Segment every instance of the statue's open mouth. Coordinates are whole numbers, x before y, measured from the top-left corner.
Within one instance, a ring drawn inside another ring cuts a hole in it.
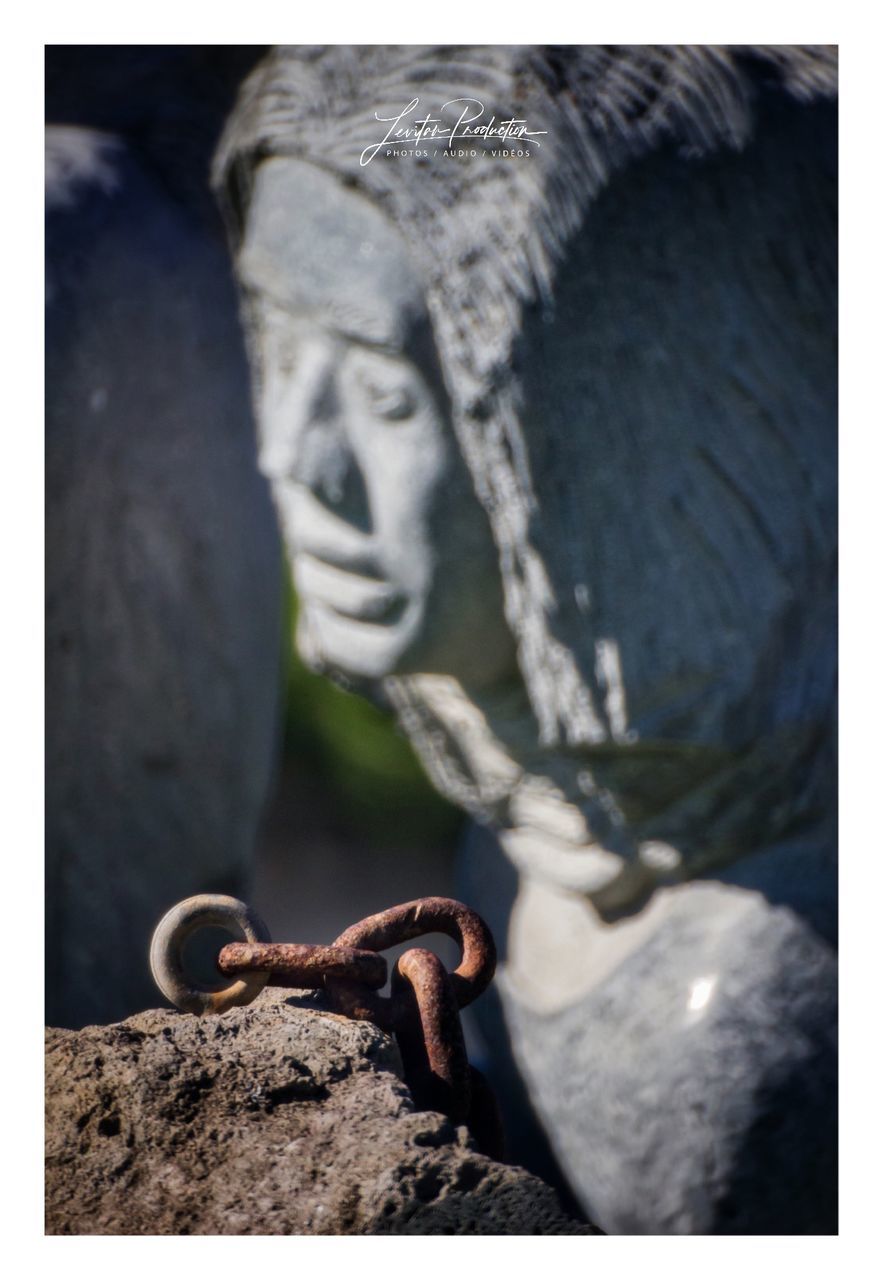
[[[321,606],[349,619],[376,624],[392,624],[400,618],[407,603],[406,596],[383,579],[356,572],[317,558],[305,552],[300,552],[296,557],[294,569],[295,585],[301,598],[312,604]]]

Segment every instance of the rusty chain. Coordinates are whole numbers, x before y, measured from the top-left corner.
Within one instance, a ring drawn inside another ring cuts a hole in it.
[[[468,1063],[459,1012],[485,991],[493,978],[497,953],[489,928],[475,911],[452,899],[429,897],[402,904],[357,922],[328,946],[271,942],[265,925],[244,903],[218,895],[202,895],[178,904],[159,922],[151,947],[151,968],[160,990],[180,1008],[193,1013],[217,1013],[254,999],[264,985],[326,991],[333,1009],[350,1018],[368,1020],[397,1038],[406,1080],[418,1109],[440,1111],[457,1124],[466,1124],[480,1149],[493,1158],[503,1159],[502,1127],[495,1098],[483,1075]],[[246,939],[222,946],[215,963],[224,982],[195,984],[185,971],[182,946],[194,932],[209,925],[232,928]],[[451,974],[434,953],[418,946],[407,949],[393,967],[389,997],[379,994],[388,977],[387,962],[378,952],[432,933],[444,933],[461,946],[461,962]]]

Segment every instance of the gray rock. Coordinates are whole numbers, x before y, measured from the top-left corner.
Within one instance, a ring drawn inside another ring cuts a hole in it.
[[[170,903],[199,890],[245,892],[276,742],[281,650],[279,545],[266,488],[256,469],[246,363],[223,245],[127,142],[89,128],[52,127],[47,136],[47,593],[47,1019],[66,1026],[115,1019],[142,1008],[154,995],[143,960],[155,922]]]
[[[370,1024],[349,1021],[304,998],[288,998],[267,990],[254,1004],[211,1019],[152,1009],[113,1026],[47,1031],[47,1232],[57,1234],[594,1234],[594,1228],[565,1217],[551,1188],[520,1169],[490,1161],[475,1150],[467,1133],[435,1113],[414,1111],[394,1042]]]
[[[499,980],[515,1049],[565,1173],[593,1217],[616,1234],[827,1234],[837,1230],[836,1097],[836,961],[829,947],[788,908],[771,908],[760,895],[744,895],[712,884],[661,892],[654,927],[626,959],[585,993],[553,1009],[539,1009],[504,969]]]

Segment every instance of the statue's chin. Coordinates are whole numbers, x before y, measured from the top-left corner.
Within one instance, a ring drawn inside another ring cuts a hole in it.
[[[379,622],[349,616],[323,606],[304,601],[297,631],[297,647],[302,658],[311,667],[357,680],[376,680],[391,674],[400,668],[405,656],[412,648],[420,626],[422,610],[418,603],[408,602],[400,616],[391,621]]]

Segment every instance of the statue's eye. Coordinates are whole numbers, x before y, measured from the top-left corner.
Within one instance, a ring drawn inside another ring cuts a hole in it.
[[[416,407],[416,399],[407,386],[383,386],[365,381],[364,386],[373,412],[378,416],[390,420],[398,421],[411,417]]]

